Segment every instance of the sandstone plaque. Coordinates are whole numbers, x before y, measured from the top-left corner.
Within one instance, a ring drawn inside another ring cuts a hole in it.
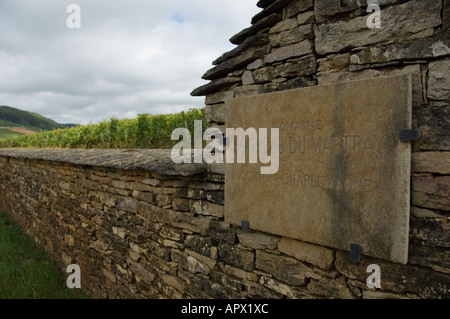
[[[402,143],[399,138],[400,129],[411,129],[412,105],[412,89],[410,76],[396,76],[338,83],[234,99],[227,102],[226,128],[279,128],[279,168],[276,174],[262,175],[260,171],[261,164],[227,164],[225,190],[225,221],[240,226],[243,220],[249,221],[250,229],[259,230],[304,241],[350,251],[350,244],[361,244],[363,254],[401,263],[407,263],[410,201],[410,169],[411,143]]]

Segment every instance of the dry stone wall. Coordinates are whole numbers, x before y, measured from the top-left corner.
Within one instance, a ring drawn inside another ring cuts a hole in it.
[[[237,47],[215,60],[213,68],[205,73],[204,79],[211,81],[193,91],[193,95],[206,96],[206,114],[209,125],[224,128],[226,99],[348,80],[395,74],[412,74],[414,83],[413,123],[424,136],[413,144],[412,169],[412,194],[408,264],[403,265],[363,256],[360,263],[351,262],[348,252],[252,230],[248,232],[224,222],[224,167],[199,164],[175,166],[166,151],[68,150],[0,150],[1,209],[5,210],[65,268],[74,262],[82,268],[82,287],[99,298],[450,298],[449,220],[450,214],[450,83],[449,2],[438,0],[380,0],[382,29],[367,29],[367,0],[260,0],[257,5],[263,9],[251,21],[251,26],[230,38]],[[367,266],[378,264],[381,270],[381,290],[367,287]]]
[[[413,128],[420,130],[423,137],[413,143],[411,219],[409,265],[416,264],[447,274],[449,266],[449,248],[450,150],[449,146],[450,140],[450,2],[438,0],[411,0],[407,1],[391,0],[370,1],[296,0],[289,1],[276,0],[272,1],[259,1],[257,5],[264,9],[252,19],[252,25],[229,39],[238,46],[214,61],[215,66],[204,74],[203,79],[211,81],[191,92],[195,96],[205,96],[206,114],[209,126],[225,129],[225,101],[245,96],[282,91],[296,88],[390,75],[411,74],[413,81]],[[370,14],[366,10],[369,3],[377,3],[381,8],[381,29],[371,29],[366,25]],[[437,245],[430,244],[422,235],[438,234],[442,241]],[[343,252],[336,252],[335,268],[339,270],[338,260]],[[313,255],[310,249],[298,247],[298,251],[304,250]],[[448,278],[446,274],[443,280],[448,290]],[[308,288],[317,287],[314,278]],[[363,96],[365,92],[355,92],[355,97]],[[360,276],[366,270],[360,265]],[[346,278],[347,285],[353,281]],[[401,276],[394,270],[394,276]]]

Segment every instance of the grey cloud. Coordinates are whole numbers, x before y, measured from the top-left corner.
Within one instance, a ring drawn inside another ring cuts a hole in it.
[[[227,41],[231,36],[249,25],[250,17],[257,12],[256,3],[231,0],[226,3],[216,0],[163,0],[140,0],[124,1],[88,0],[70,1],[50,0],[45,2],[29,0],[0,1],[0,69],[3,75],[0,79],[0,103],[40,113],[61,122],[75,122],[80,123],[95,122],[115,116],[119,118],[140,113],[169,113],[203,106],[203,99],[190,97],[189,92],[196,87],[205,83],[201,78],[202,74],[211,67],[211,61],[234,47]],[[65,9],[70,2],[81,6],[81,29],[68,29],[65,24],[68,16]]]

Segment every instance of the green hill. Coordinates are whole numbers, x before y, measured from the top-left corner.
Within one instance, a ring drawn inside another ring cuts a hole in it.
[[[73,124],[60,124],[50,119],[46,118],[39,114],[30,112],[7,106],[0,106],[0,127],[22,127],[36,132],[43,131],[53,130],[61,128],[71,127],[76,126]]]

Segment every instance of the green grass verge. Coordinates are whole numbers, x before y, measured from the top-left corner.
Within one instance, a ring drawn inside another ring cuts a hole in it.
[[[69,289],[66,285],[66,280],[69,275],[62,272],[54,261],[50,259],[47,253],[21,231],[20,227],[4,212],[0,212],[0,299],[83,299],[88,297],[78,289]]]
[[[0,140],[6,140],[19,136],[23,135],[22,133],[14,132],[7,129],[0,129]]]

